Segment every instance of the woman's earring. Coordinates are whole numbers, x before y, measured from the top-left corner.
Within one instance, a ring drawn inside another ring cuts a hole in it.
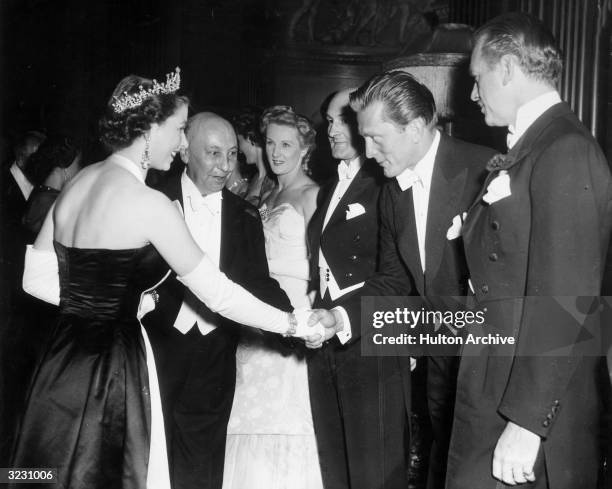
[[[145,147],[141,160],[141,167],[145,170],[147,170],[150,166],[151,161],[150,160],[150,136],[147,132],[143,134],[145,141]]]

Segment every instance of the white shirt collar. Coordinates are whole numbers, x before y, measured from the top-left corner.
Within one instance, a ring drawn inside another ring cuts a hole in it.
[[[364,158],[362,155],[358,155],[350,161],[345,160],[341,160],[339,164],[337,169],[338,175],[340,180],[345,179],[353,179],[360,170],[364,160]]]
[[[33,189],[33,185],[27,178],[15,161],[10,168],[10,172],[15,180],[25,200],[28,200],[29,196]]]
[[[517,111],[516,121],[514,125],[510,125],[508,129],[509,133],[508,138],[508,148],[510,149],[535,121],[545,112],[550,108],[562,101],[559,94],[556,90],[552,90],[533,99],[519,107]]]
[[[426,153],[413,168],[407,168],[396,177],[398,183],[402,191],[409,189],[416,181],[420,180],[425,188],[430,188],[435,159],[441,138],[438,130],[436,130],[432,144]]]
[[[222,191],[215,192],[204,196],[202,196],[198,188],[188,175],[185,168],[181,177],[181,184],[185,206],[190,205],[192,211],[197,212],[203,207],[205,207],[216,214],[221,212],[222,195]]]

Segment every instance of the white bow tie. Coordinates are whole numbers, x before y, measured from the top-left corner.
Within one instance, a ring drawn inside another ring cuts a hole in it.
[[[354,176],[354,175],[349,166],[342,162],[338,165],[337,169],[339,180],[350,179]]]
[[[421,184],[421,186],[423,185],[422,181],[419,175],[415,172],[411,172],[410,174],[403,179],[400,185],[401,191],[405,191],[409,189],[415,185],[417,183]]]
[[[205,209],[209,212],[214,215],[221,213],[221,200],[217,198],[211,198],[203,197],[199,199],[190,196],[189,199],[192,211],[196,213],[203,209]]]

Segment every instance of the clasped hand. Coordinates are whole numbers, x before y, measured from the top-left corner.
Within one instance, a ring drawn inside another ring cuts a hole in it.
[[[335,311],[328,311],[324,309],[318,309],[312,310],[304,308],[300,308],[293,311],[297,324],[295,330],[291,336],[303,339],[307,347],[312,349],[321,347],[323,343],[333,337],[337,332],[342,330],[342,320],[340,314]]]
[[[541,441],[540,437],[536,434],[514,423],[509,421],[499,439],[495,448],[492,466],[492,473],[495,478],[509,485],[521,484],[535,481],[534,467]]]

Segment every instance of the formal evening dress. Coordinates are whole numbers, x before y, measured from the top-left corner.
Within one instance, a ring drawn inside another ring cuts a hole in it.
[[[251,331],[243,332],[237,351],[237,373],[236,390],[228,430],[223,487],[227,489],[321,489],[322,483],[309,399],[306,361],[295,355],[280,352],[275,339]],[[276,279],[287,294],[294,308],[310,307],[307,288],[309,274],[304,219],[291,204],[285,203],[270,210],[264,205],[261,210],[266,245],[266,252],[271,276]]]
[[[154,364],[148,340],[136,317],[143,290],[156,284],[167,273],[167,266],[151,244],[141,248],[119,250],[70,248],[54,242],[59,268],[60,290],[59,319],[48,328],[54,328],[34,375],[12,456],[11,466],[57,468],[59,482],[47,485],[36,484],[32,487],[106,489],[119,488],[124,489],[169,488],[169,482],[161,408]]]

